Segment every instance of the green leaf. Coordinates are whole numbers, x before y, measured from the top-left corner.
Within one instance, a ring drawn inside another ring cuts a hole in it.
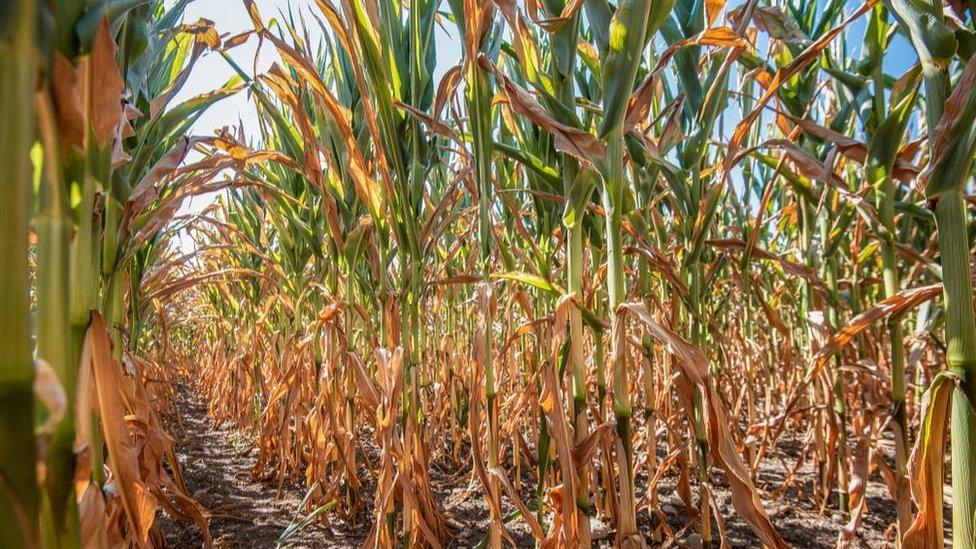
[[[510,271],[505,273],[494,273],[490,276],[495,279],[499,279],[512,281],[522,283],[553,294],[558,296],[562,295],[566,292],[558,285],[545,279],[540,276],[520,271]]]
[[[590,166],[580,171],[574,180],[567,198],[562,219],[563,224],[569,229],[576,227],[582,220],[586,207],[594,190],[600,184],[600,174]]]

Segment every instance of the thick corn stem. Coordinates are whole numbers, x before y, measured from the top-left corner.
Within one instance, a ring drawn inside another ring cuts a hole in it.
[[[4,10],[8,20],[0,20],[0,117],[5,127],[0,134],[0,155],[3,159],[0,186],[0,255],[6,263],[0,284],[0,335],[3,339],[3,352],[0,356],[0,499],[0,538],[11,547],[37,547],[38,493],[36,479],[36,456],[33,432],[33,384],[34,370],[31,354],[28,263],[28,199],[31,187],[30,147],[33,140],[32,107],[34,59],[33,50],[33,27],[36,15],[34,2],[22,0],[14,2]]]

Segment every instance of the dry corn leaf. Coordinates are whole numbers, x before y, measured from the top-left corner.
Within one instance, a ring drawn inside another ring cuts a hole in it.
[[[903,536],[903,545],[908,549],[940,549],[944,547],[943,506],[944,461],[951,404],[954,391],[960,382],[959,378],[949,372],[941,372],[933,381],[923,397],[921,430],[912,453],[910,468],[913,472],[912,485],[913,497],[918,507],[918,511],[911,526]]]
[[[57,117],[57,129],[61,144],[62,154],[66,154],[70,148],[81,149],[85,148],[87,133],[87,109],[84,103],[84,92],[87,85],[87,60],[81,60],[81,67],[76,67],[59,52],[55,52],[54,57],[53,73],[51,77],[51,86]]]
[[[109,145],[123,119],[123,96],[125,85],[116,59],[117,47],[112,36],[107,17],[101,24],[91,51],[91,122],[93,134],[99,147],[103,148]]]
[[[484,69],[493,73],[502,85],[509,102],[515,112],[527,118],[544,130],[552,134],[554,138],[556,148],[560,151],[575,157],[584,163],[590,163],[595,159],[602,158],[605,153],[605,146],[596,136],[584,130],[563,124],[554,119],[538,101],[527,91],[510,80],[485,58],[481,56],[480,63]]]
[[[727,154],[724,167],[726,174],[742,158],[743,154],[740,150],[742,144],[752,126],[759,117],[769,101],[775,96],[781,85],[797,74],[818,58],[821,52],[850,24],[873,8],[879,0],[868,0],[843,21],[818,39],[792,60],[789,65],[779,69],[765,88],[763,95],[757,102],[753,110],[746,115],[737,125],[729,141]]]
[[[728,0],[705,0],[705,7],[707,26],[712,27],[726,4]]]
[[[737,512],[766,546],[776,548],[789,547],[773,526],[764,509],[750,475],[743,463],[729,428],[730,423],[721,400],[708,376],[709,360],[701,349],[654,320],[644,303],[623,303],[618,310],[618,315],[625,311],[636,316],[644,325],[650,335],[665,347],[667,351],[679,359],[678,366],[685,377],[703,393],[707,415],[706,421],[710,455],[725,470],[732,494],[732,503]],[[694,414],[689,408],[688,413]]]
[[[115,478],[125,513],[132,528],[133,541],[138,545],[145,547],[149,545],[149,530],[152,526],[156,514],[157,502],[140,478],[138,441],[134,440],[125,420],[127,412],[120,390],[120,375],[118,364],[113,357],[107,329],[104,321],[98,312],[93,312],[90,326],[86,337],[91,345],[91,364],[82,366],[91,368],[105,443],[108,450],[109,466]]]

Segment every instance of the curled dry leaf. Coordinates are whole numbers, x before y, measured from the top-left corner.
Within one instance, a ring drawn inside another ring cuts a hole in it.
[[[123,119],[123,105],[124,82],[116,59],[117,47],[112,36],[108,20],[104,18],[96,36],[91,55],[91,118],[92,132],[99,147],[106,148],[116,134],[117,128]]]
[[[121,501],[133,533],[133,542],[142,547],[149,545],[149,532],[155,517],[157,502],[140,477],[139,464],[139,447],[128,428],[125,419],[127,412],[122,396],[119,391],[120,384],[118,364],[112,356],[111,345],[105,323],[99,312],[93,312],[92,319],[86,338],[91,346],[91,364],[82,366],[92,368],[94,388],[97,396],[97,408],[101,421],[103,434],[108,452],[110,468],[114,476]]]
[[[87,85],[88,75],[86,69],[88,61],[82,61],[82,66],[76,67],[61,52],[55,52],[51,82],[52,94],[57,115],[58,137],[60,138],[62,154],[66,154],[69,149],[84,149],[87,135],[87,111],[83,105],[82,96],[83,87]]]
[[[945,452],[950,414],[954,393],[966,404],[955,408],[971,415],[970,421],[976,420],[976,410],[961,388],[962,381],[955,373],[943,372],[936,376],[923,396],[922,411],[922,426],[910,459],[912,494],[918,508],[912,524],[903,537],[903,546],[909,549],[941,549],[944,545],[943,511],[944,473]]]
[[[709,376],[709,360],[701,349],[653,319],[644,303],[622,303],[617,314],[625,312],[632,314],[641,321],[651,336],[664,346],[667,351],[678,359],[677,364],[684,377],[703,394],[705,406],[707,432],[710,454],[726,473],[732,493],[732,503],[737,512],[766,546],[776,548],[789,547],[773,526],[764,509],[750,475],[743,462],[729,428],[730,423],[723,404]],[[688,408],[687,413],[693,415],[693,410]],[[683,399],[687,407],[690,399]]]
[[[530,93],[513,82],[503,74],[483,56],[478,59],[482,67],[496,76],[501,83],[512,109],[517,113],[527,118],[544,130],[552,134],[554,138],[556,148],[560,151],[575,157],[584,163],[589,163],[594,159],[603,157],[605,153],[605,145],[593,134],[584,130],[566,125],[557,121]]]

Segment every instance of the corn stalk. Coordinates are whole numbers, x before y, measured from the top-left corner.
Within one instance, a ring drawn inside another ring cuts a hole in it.
[[[39,547],[37,515],[39,509],[34,431],[34,369],[31,350],[29,258],[28,253],[28,213],[32,176],[30,152],[33,135],[34,24],[36,16],[34,2],[24,1],[7,4],[0,16],[0,117],[6,127],[0,138],[0,154],[4,158],[0,202],[0,254],[8,260],[0,292],[0,331],[3,335],[6,350],[0,362],[0,400],[4,407],[0,424],[0,473],[2,488],[0,495],[0,536],[14,547]]]

